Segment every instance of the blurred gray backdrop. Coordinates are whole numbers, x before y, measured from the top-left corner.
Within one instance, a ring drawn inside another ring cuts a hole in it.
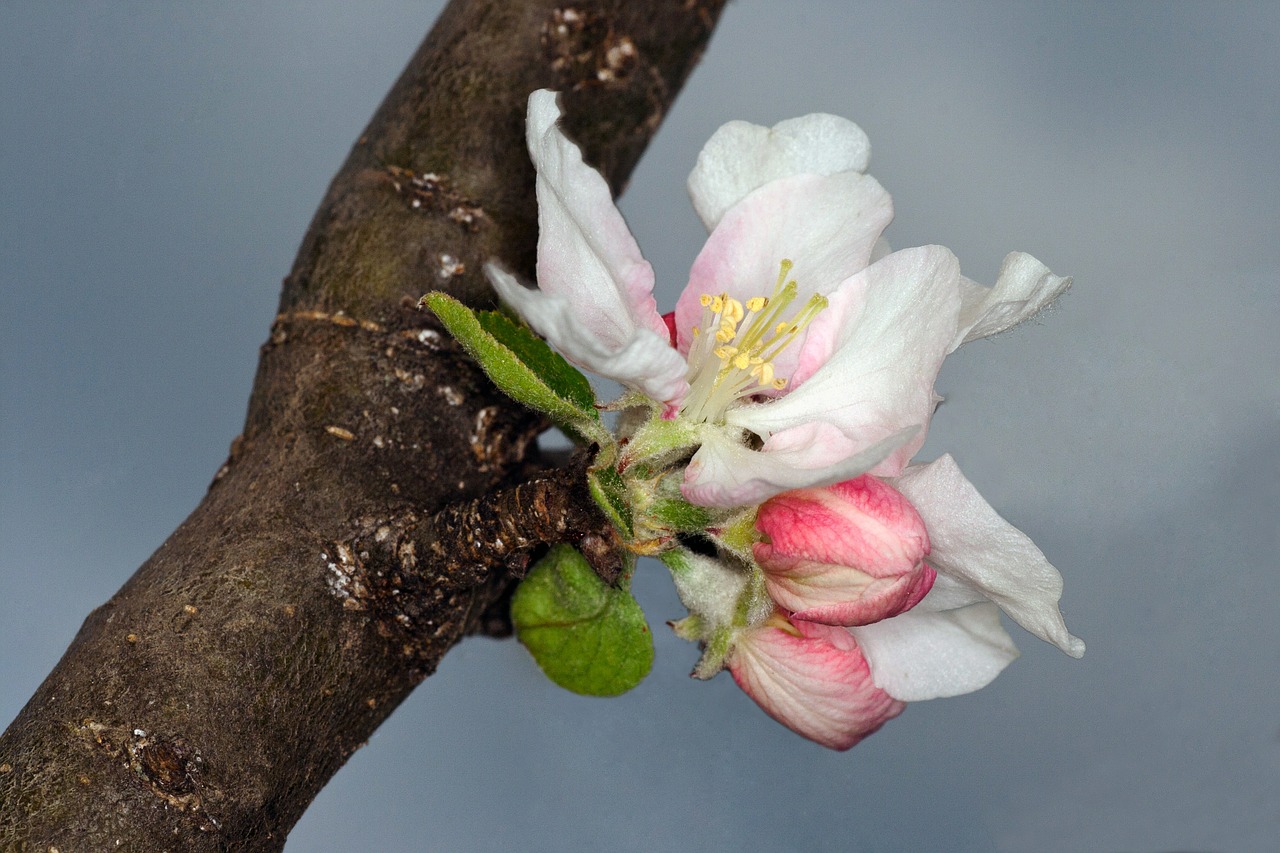
[[[1272,3],[940,3],[740,0],[729,7],[709,51],[636,173],[621,205],[660,278],[659,304],[672,305],[704,236],[682,188],[700,145],[721,122],[737,118],[763,123],[821,110],[859,121],[873,140],[872,172],[895,197],[894,247],[940,242],[956,251],[968,276],[990,283],[1005,252],[1025,249],[1077,281],[1071,293],[1039,321],[949,358],[939,383],[944,403],[921,458],[950,451],[992,504],[1039,543],[1065,575],[1067,622],[1090,646],[1080,663],[1017,631],[1024,655],[986,691],[917,705],[849,754],[830,754],[772,723],[724,675],[705,685],[686,677],[697,651],[659,629],[655,672],[637,691],[615,701],[574,697],[549,684],[516,642],[464,642],[323,792],[290,839],[288,851],[664,850],[1275,851],[1280,837],[1280,614],[1277,525],[1280,502],[1280,227],[1280,5]],[[85,615],[118,587],[198,502],[241,424],[255,363],[294,251],[332,173],[441,7],[439,2],[6,3],[0,9],[0,718],[6,725],[55,662]],[[683,614],[660,567],[645,565],[637,587],[654,625]]]

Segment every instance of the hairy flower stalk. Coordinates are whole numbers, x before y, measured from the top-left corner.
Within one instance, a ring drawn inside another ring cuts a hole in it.
[[[1034,315],[1070,285],[1027,254],[1008,255],[992,288],[963,277],[953,253],[937,245],[890,252],[881,235],[894,214],[888,193],[866,171],[870,145],[857,125],[831,115],[807,115],[767,128],[734,121],[716,132],[701,153],[687,186],[709,235],[672,314],[660,315],[653,296],[654,277],[599,175],[559,129],[556,94],[539,90],[529,100],[527,142],[536,172],[540,225],[536,290],[492,263],[485,269],[498,295],[570,363],[622,383],[628,392],[602,409],[622,412],[611,435],[575,379],[558,392],[553,380],[512,380],[499,361],[528,349],[527,343],[496,350],[489,373],[513,395],[599,445],[587,479],[629,551],[662,557],[690,614],[672,627],[705,649],[694,675],[708,679],[727,666],[738,683],[771,717],[831,749],[846,749],[917,700],[968,692],[984,686],[1018,654],[999,621],[1002,610],[1029,631],[1078,657],[1084,644],[1067,632],[1058,608],[1062,578],[1030,540],[998,516],[947,457],[913,465],[937,403],[934,382],[945,356],[966,342],[998,333]]]

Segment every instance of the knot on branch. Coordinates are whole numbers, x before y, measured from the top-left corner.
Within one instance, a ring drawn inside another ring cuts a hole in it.
[[[530,564],[554,544],[567,543],[579,548],[603,579],[613,584],[622,573],[621,544],[616,531],[595,505],[587,488],[584,460],[552,471],[519,484],[447,506],[426,519],[412,513],[367,525],[367,529],[347,542],[333,542],[322,556],[328,563],[330,589],[347,610],[371,612],[383,636],[400,644],[399,653],[406,657],[433,659],[436,645],[451,642],[475,627],[467,623],[474,617],[462,600],[483,584],[502,584],[524,576]],[[467,617],[458,619],[460,608]]]

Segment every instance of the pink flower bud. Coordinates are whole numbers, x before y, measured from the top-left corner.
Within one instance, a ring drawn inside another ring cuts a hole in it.
[[[931,549],[924,523],[908,499],[881,480],[868,474],[827,487],[796,490],[775,496],[761,506],[755,526],[768,540],[754,545],[754,556],[764,571],[767,590],[775,602],[802,620],[842,626],[867,625],[906,611],[920,601],[932,586],[936,572],[922,561]]]
[[[905,705],[874,685],[868,664],[854,638],[847,629],[798,620],[788,620],[777,612],[766,623],[741,634],[726,662],[737,684],[771,717],[801,735],[833,750],[847,750],[905,709]]]

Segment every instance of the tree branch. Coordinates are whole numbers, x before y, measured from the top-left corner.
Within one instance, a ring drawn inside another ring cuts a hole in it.
[[[545,474],[517,487],[537,465],[538,419],[503,398],[430,317],[412,306],[425,289],[443,289],[474,304],[491,299],[479,269],[490,256],[531,271],[537,226],[532,171],[522,146],[525,98],[539,86],[563,90],[567,126],[618,190],[710,37],[723,0],[603,0],[560,7],[544,0],[455,0],[445,12],[365,130],[317,211],[282,293],[280,312],[262,352],[245,426],[202,503],[112,599],[89,615],[67,653],[0,740],[0,849],[279,851],[287,833],[322,786],[462,635],[478,628],[501,631],[501,616],[485,610],[504,594],[505,569],[548,540],[589,540],[602,529],[568,474]],[[446,543],[462,524],[476,538],[473,544]]]

